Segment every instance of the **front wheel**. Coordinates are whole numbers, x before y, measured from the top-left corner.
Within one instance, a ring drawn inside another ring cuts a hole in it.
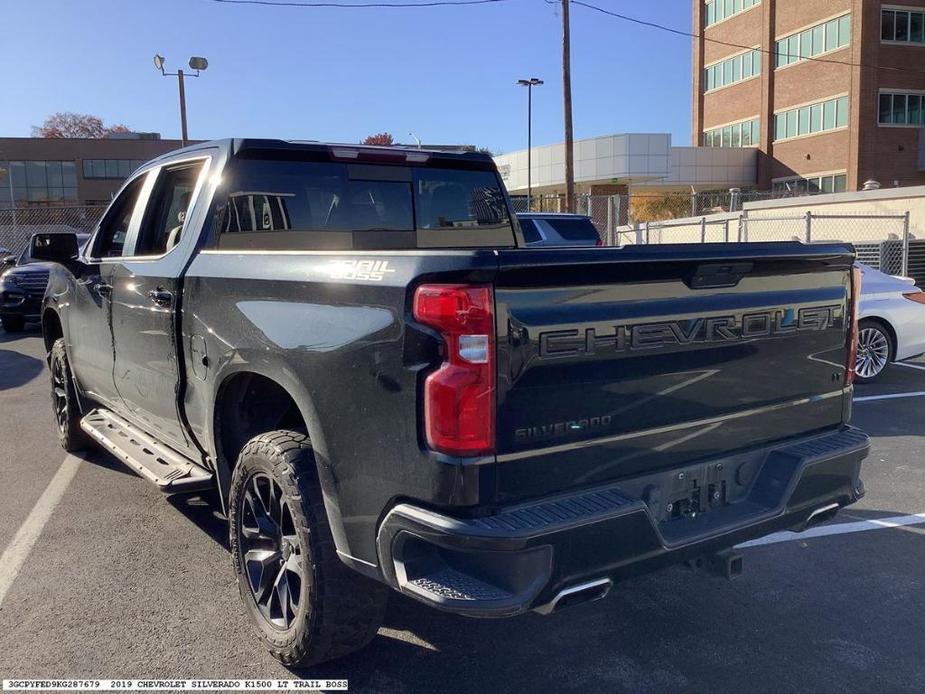
[[[80,450],[86,447],[88,440],[80,426],[81,417],[78,404],[76,392],[71,375],[64,338],[59,338],[54,343],[50,353],[49,364],[51,375],[51,397],[61,445],[68,452]]]
[[[241,598],[265,645],[275,657],[288,666],[308,666],[349,654],[365,646],[376,634],[383,618],[388,588],[346,567],[336,553],[323,502],[311,445],[306,435],[290,431],[275,431],[252,438],[243,448],[233,472],[229,502],[229,540]]]
[[[856,381],[860,383],[871,383],[880,378],[886,367],[895,358],[895,347],[890,333],[882,322],[871,319],[863,319],[859,322],[856,367]]]

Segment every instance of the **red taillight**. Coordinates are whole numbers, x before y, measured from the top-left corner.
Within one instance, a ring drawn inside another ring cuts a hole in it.
[[[604,245],[603,239],[599,238],[598,238],[595,243],[595,246],[598,247],[603,247]]]
[[[424,427],[427,444],[434,450],[455,455],[482,455],[495,452],[495,368],[493,294],[490,285],[474,285],[428,284],[420,286],[414,294],[413,315],[416,320],[439,331],[444,341],[443,364],[426,378],[424,386]]]
[[[921,291],[905,293],[904,292],[903,297],[907,299],[921,304],[925,304],[925,292]]]
[[[861,271],[859,267],[853,266],[851,276],[850,298],[847,317],[849,330],[848,335],[846,374],[846,385],[851,385],[854,381],[856,373],[856,367],[858,332],[858,318],[861,282]]]

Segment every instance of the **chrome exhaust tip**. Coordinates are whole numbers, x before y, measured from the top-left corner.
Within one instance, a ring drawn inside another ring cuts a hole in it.
[[[574,585],[563,589],[550,602],[538,607],[533,610],[544,615],[548,615],[571,606],[599,600],[607,596],[613,584],[611,578],[605,578]]]
[[[814,510],[807,519],[803,528],[804,530],[810,527],[824,522],[834,518],[840,508],[839,503],[833,503]]]

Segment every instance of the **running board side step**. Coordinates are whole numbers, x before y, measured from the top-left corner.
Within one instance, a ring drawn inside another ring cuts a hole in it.
[[[92,410],[81,421],[81,428],[134,471],[166,493],[194,492],[215,487],[212,473],[175,451],[159,443],[125,420],[109,411],[101,408]]]

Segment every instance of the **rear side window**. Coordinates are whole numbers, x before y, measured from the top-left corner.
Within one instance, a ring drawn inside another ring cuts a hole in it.
[[[327,162],[242,159],[234,161],[223,175],[224,194],[217,210],[220,249],[330,249],[335,250],[409,248],[429,246],[513,245],[513,234],[502,189],[494,172]]]
[[[166,169],[161,171],[152,196],[146,211],[138,244],[134,256],[159,256],[172,249],[179,242],[197,180],[202,169],[203,162],[192,163]]]
[[[582,241],[595,240],[599,239],[599,234],[590,219],[584,218],[577,219],[571,218],[549,218],[544,221],[550,226],[563,238],[570,241]]]

